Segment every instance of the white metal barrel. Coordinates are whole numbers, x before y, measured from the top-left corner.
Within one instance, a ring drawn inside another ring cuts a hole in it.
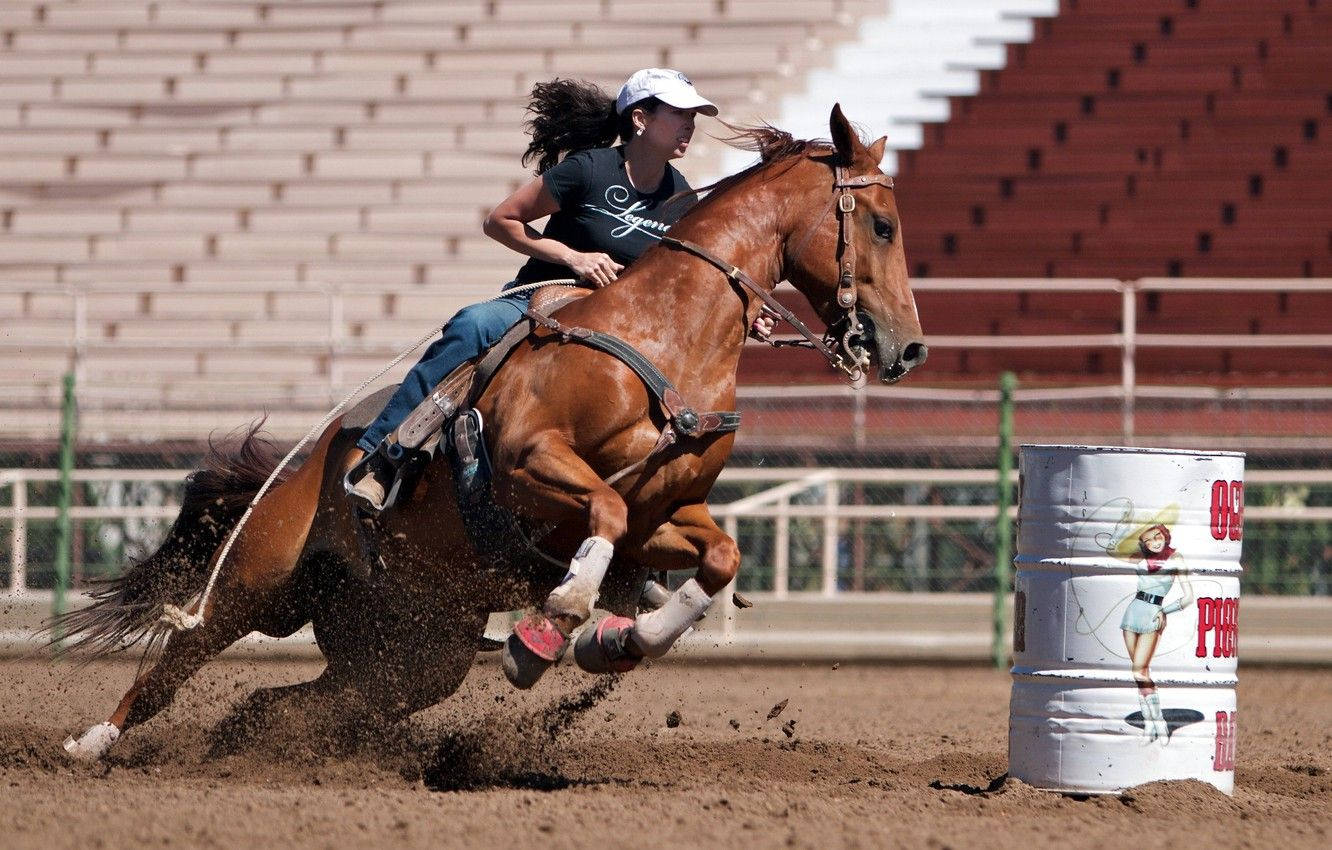
[[[1243,530],[1243,453],[1136,448],[1028,445],[1021,447],[1009,749],[1010,775],[1036,787],[1078,793],[1112,793],[1153,780],[1196,779],[1233,793],[1240,556]]]

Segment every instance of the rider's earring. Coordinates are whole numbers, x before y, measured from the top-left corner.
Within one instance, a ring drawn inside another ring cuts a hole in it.
[[[645,131],[641,127],[636,130],[635,136],[642,136],[643,132]]]

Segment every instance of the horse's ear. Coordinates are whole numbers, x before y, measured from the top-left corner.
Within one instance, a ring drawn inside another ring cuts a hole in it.
[[[882,161],[885,150],[886,150],[887,136],[883,136],[868,147],[868,156],[872,159],[876,166]]]
[[[857,159],[865,150],[857,134],[841,110],[840,103],[835,103],[832,109],[829,122],[830,136],[836,150],[844,164],[849,165]]]

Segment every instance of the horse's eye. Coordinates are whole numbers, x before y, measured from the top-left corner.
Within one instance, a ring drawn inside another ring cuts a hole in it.
[[[894,223],[887,219],[875,217],[873,223],[875,236],[890,242],[893,240],[895,229]]]

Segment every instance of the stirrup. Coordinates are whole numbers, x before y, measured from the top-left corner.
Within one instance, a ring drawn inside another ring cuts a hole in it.
[[[363,514],[373,517],[393,507],[400,493],[434,456],[440,443],[441,435],[438,431],[432,435],[417,449],[405,448],[398,443],[382,440],[378,447],[350,469],[344,477],[344,489],[348,497]],[[374,495],[360,490],[359,486],[367,475],[372,475],[374,480],[384,491],[382,502],[376,502]]]

